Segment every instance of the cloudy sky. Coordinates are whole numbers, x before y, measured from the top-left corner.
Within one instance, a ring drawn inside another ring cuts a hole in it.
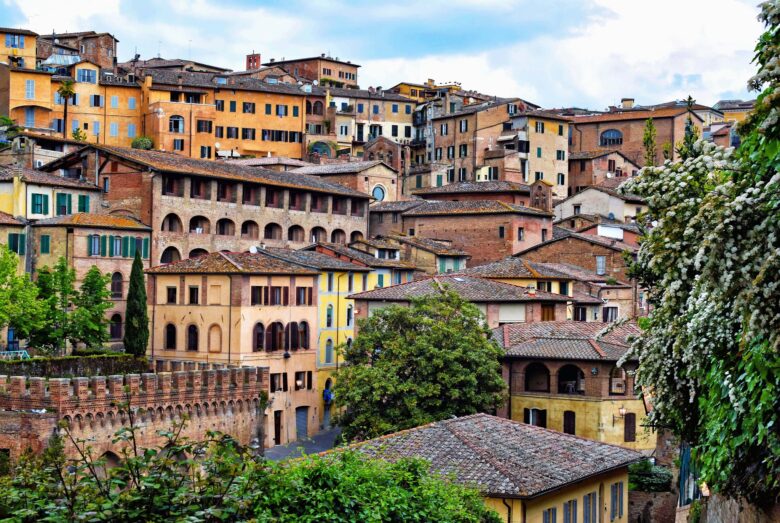
[[[397,0],[390,2],[339,0],[68,0],[1,0],[0,26],[25,27],[40,33],[91,30],[112,32],[119,40],[119,59],[129,60],[136,51],[144,58],[155,56],[188,58],[237,70],[243,69],[244,55],[254,50],[260,52],[263,60],[318,55],[322,52],[363,65],[358,76],[361,86],[391,86],[399,81],[459,81],[467,88],[502,96],[518,96],[547,107],[578,106],[599,109],[618,103],[621,97],[634,97],[638,103],[657,103],[692,96],[707,105],[723,98],[750,98],[745,86],[751,70],[752,49],[762,27],[756,22],[758,0]]]

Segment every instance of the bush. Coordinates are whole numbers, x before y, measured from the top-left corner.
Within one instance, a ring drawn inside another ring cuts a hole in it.
[[[150,150],[153,148],[153,142],[151,138],[146,136],[137,136],[131,143],[131,147],[135,149]]]
[[[52,377],[86,377],[107,375],[140,373],[147,372],[149,368],[148,361],[144,358],[139,358],[126,354],[99,353],[95,355],[86,356],[82,355],[59,357],[38,357],[25,360],[0,360],[0,375],[17,376]]]
[[[672,473],[666,468],[652,465],[648,459],[643,461],[629,466],[629,490],[635,490],[645,492],[667,492],[671,490]]]

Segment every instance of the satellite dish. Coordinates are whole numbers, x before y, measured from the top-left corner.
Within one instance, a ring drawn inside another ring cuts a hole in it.
[[[254,246],[250,246],[249,251],[249,252],[253,254],[257,254],[258,250],[256,246],[252,245]]]

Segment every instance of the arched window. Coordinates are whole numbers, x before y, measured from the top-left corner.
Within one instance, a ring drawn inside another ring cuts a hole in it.
[[[259,226],[255,221],[249,220],[242,223],[241,230],[241,237],[245,239],[255,239],[259,238]]]
[[[210,234],[210,221],[206,217],[202,216],[195,216],[190,220],[189,231],[190,233],[201,234]]]
[[[275,223],[269,223],[265,226],[264,233],[264,239],[282,240],[282,230],[281,226]]]
[[[175,325],[171,324],[166,324],[164,332],[164,346],[165,350],[176,350],[177,340],[176,329]]]
[[[265,337],[265,329],[262,323],[257,323],[253,329],[253,346],[253,352],[258,352],[262,351],[264,347]]]
[[[346,313],[346,323],[348,327],[351,327],[353,323],[353,307],[352,305],[348,305]]]
[[[610,129],[602,132],[600,139],[600,145],[603,147],[619,145],[622,145],[623,141],[623,137],[622,132],[615,129]]]
[[[216,229],[216,234],[226,236],[235,236],[235,225],[233,221],[227,218],[222,218],[217,222]]]
[[[186,349],[189,351],[198,351],[199,347],[199,342],[198,329],[196,325],[191,325],[187,327],[187,332]]]
[[[584,394],[585,390],[584,383],[585,376],[583,371],[575,365],[568,364],[561,367],[558,371],[558,394]]]
[[[172,213],[166,216],[162,221],[161,230],[169,232],[183,232],[183,228],[181,220],[176,214]]]
[[[525,370],[525,391],[549,392],[550,386],[550,373],[546,366],[541,363],[535,362],[528,365]]]
[[[313,114],[318,115],[322,115],[323,113],[323,103],[320,101],[315,101],[313,105]]]
[[[162,253],[160,261],[164,264],[176,262],[181,260],[181,255],[177,248],[172,246],[168,246]]]
[[[305,230],[301,226],[295,225],[288,228],[288,240],[295,242],[305,242]]]
[[[113,314],[110,319],[110,339],[122,339],[122,318],[120,314]]]
[[[308,323],[304,321],[299,323],[299,329],[300,347],[303,349],[307,349],[310,347],[309,340],[310,335]]]
[[[334,357],[334,349],[333,342],[330,338],[326,341],[325,352],[325,363],[333,363]]]
[[[172,115],[169,119],[169,133],[184,133],[184,117],[177,115]]]
[[[327,234],[324,228],[320,227],[314,227],[311,231],[310,237],[312,242],[316,243],[317,242],[322,242],[327,241]]]
[[[312,114],[312,105],[311,101],[307,100],[306,103],[306,114],[308,115]]]
[[[327,306],[326,317],[326,327],[332,327],[333,325],[333,316],[334,310],[333,305],[329,305]]]
[[[342,244],[346,243],[346,235],[344,231],[340,229],[334,229],[331,234],[331,242],[334,243]]]
[[[353,231],[350,236],[350,241],[353,242],[359,241],[363,239],[364,237],[363,233],[360,231]]]
[[[378,185],[374,187],[372,191],[372,195],[376,201],[380,201],[380,202],[384,200],[386,196],[386,191],[384,187],[380,185]]]
[[[611,370],[610,375],[610,394],[622,395],[626,393],[626,374],[624,369],[616,366]]]
[[[200,248],[196,248],[196,249],[191,250],[189,254],[189,258],[193,258],[201,256],[208,254],[208,251],[204,249]]]
[[[208,338],[208,351],[210,352],[217,353],[222,351],[222,334],[221,329],[219,325],[214,324],[209,327]]]
[[[111,283],[111,290],[112,298],[117,299],[121,299],[123,296],[123,277],[120,272],[116,272],[112,274]]]
[[[266,333],[266,351],[276,351],[284,348],[284,326],[279,322],[274,322],[269,327]]]

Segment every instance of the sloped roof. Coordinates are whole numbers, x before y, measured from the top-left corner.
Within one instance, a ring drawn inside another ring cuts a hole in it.
[[[390,170],[395,171],[393,168],[378,160],[372,161],[359,161],[309,165],[292,170],[291,172],[299,174],[316,175],[326,175],[353,174],[361,172],[381,164]]]
[[[24,226],[24,223],[18,219],[7,213],[0,210],[0,225],[13,226]]]
[[[145,272],[153,274],[280,274],[314,275],[318,272],[298,264],[290,263],[272,256],[268,256],[261,253],[214,252],[199,256],[150,268]]]
[[[55,169],[71,160],[80,156],[81,152],[89,148],[94,148],[99,150],[162,172],[186,175],[195,175],[256,183],[280,187],[299,189],[369,199],[368,195],[338,184],[328,182],[317,177],[261,169],[238,165],[232,162],[196,159],[169,152],[135,149],[126,147],[91,144],[79,150],[59,158],[45,165],[46,169]]]
[[[435,120],[451,118],[456,118],[462,116],[476,113],[511,103],[518,102],[526,103],[519,98],[495,98],[497,99],[487,102],[466,105],[460,110],[456,112],[434,116],[431,120]]]
[[[414,194],[419,195],[453,194],[470,193],[495,193],[500,192],[523,193],[530,194],[531,189],[530,185],[507,181],[496,181],[474,182],[467,181],[465,182],[457,182],[441,186],[421,189],[413,191]]]
[[[483,494],[491,497],[532,498],[603,473],[622,468],[642,459],[642,455],[636,451],[502,418],[480,413],[421,426],[352,445],[347,448],[369,456],[393,462],[405,458],[422,458],[430,462],[431,471],[454,479],[458,483],[468,486],[476,485]]]
[[[414,269],[417,267],[410,262],[402,260],[376,258],[370,254],[341,244],[326,242],[318,242],[317,244],[304,248],[307,250],[315,250],[319,245],[340,255],[345,256],[373,268],[386,268],[409,269]]]
[[[260,157],[256,158],[247,158],[231,160],[226,160],[230,163],[243,166],[257,166],[280,165],[299,167],[303,167],[311,165],[310,163],[302,160],[284,157]]]
[[[635,120],[645,120],[649,118],[657,119],[664,118],[672,118],[689,113],[687,107],[668,107],[652,110],[631,110],[617,111],[598,114],[584,115],[575,115],[573,118],[575,124],[582,124],[618,121]],[[691,112],[692,117],[700,119],[695,113]]]
[[[77,179],[69,178],[43,171],[32,169],[7,166],[0,166],[0,181],[12,181],[17,174],[21,175],[21,180],[27,183],[41,185],[72,188],[76,189],[96,191],[100,190],[96,185]]]
[[[186,88],[231,89],[247,91],[264,92],[297,96],[304,96],[308,94],[298,84],[287,84],[281,83],[271,84],[257,78],[237,76],[228,76],[223,73],[191,71],[182,71],[162,69],[144,69],[143,76],[152,76],[153,90],[161,86],[167,86],[178,91],[182,91]],[[226,83],[217,83],[217,78],[228,78]]]
[[[390,234],[385,236],[401,243],[407,244],[420,249],[437,255],[446,256],[451,256],[472,257],[463,250],[450,246],[443,242],[428,238],[422,237]]]
[[[40,35],[30,30],[26,29],[16,28],[0,27],[0,33],[15,34],[21,35],[38,37]]]
[[[455,215],[456,214],[466,215],[477,214],[523,214],[549,217],[553,214],[544,211],[515,204],[511,204],[494,200],[437,201],[430,200],[403,213],[407,216]]]
[[[513,256],[521,256],[526,253],[533,251],[553,243],[567,239],[574,239],[598,245],[620,252],[627,251],[634,253],[638,252],[638,247],[614,239],[601,237],[596,235],[583,234],[570,231],[557,227],[561,235],[552,239],[535,245],[514,254]]]
[[[376,301],[408,301],[412,298],[436,295],[442,292],[446,288],[455,292],[465,299],[472,302],[523,302],[546,301],[567,302],[571,298],[561,295],[542,291],[530,290],[526,288],[478,277],[460,274],[445,274],[380,288],[351,295],[349,298]]]
[[[420,199],[416,200],[385,201],[374,203],[369,206],[369,212],[403,212],[426,203],[425,200]]]
[[[514,357],[574,360],[594,360],[617,361],[625,354],[631,344],[631,338],[639,335],[640,331],[634,322],[629,322],[619,325],[608,332],[603,331],[612,325],[600,322],[554,321],[550,322],[516,323],[506,324],[493,329],[493,337],[505,351],[505,355]]]
[[[306,61],[317,60],[330,61],[328,62],[338,63],[355,67],[361,67],[360,65],[347,61],[338,60],[333,58],[329,56],[315,56],[311,57],[292,59],[273,60],[262,64],[264,66],[272,66],[281,64],[296,63]]]
[[[508,257],[497,261],[462,270],[459,274],[463,274],[488,278],[563,278],[561,279],[571,278],[571,276],[551,266],[551,264],[534,262],[517,257]]]
[[[277,258],[284,261],[313,269],[320,270],[347,271],[370,271],[370,269],[360,265],[342,260],[326,254],[310,250],[295,250],[284,248],[266,247],[258,251],[266,255]]]
[[[134,218],[122,215],[97,214],[89,213],[74,213],[76,214],[64,215],[46,219],[37,220],[33,226],[58,226],[113,229],[151,231],[150,227],[137,220]]]

